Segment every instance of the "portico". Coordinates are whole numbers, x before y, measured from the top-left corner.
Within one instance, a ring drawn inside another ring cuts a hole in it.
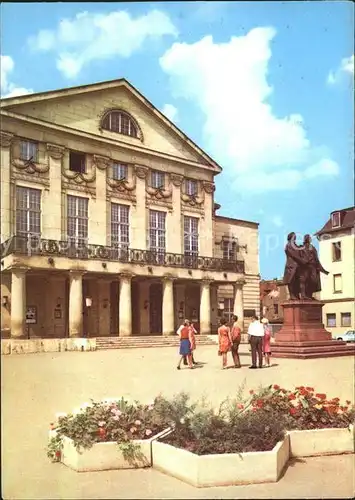
[[[214,279],[210,276],[199,279],[186,279],[179,277],[179,273],[166,272],[163,276],[139,276],[126,270],[120,273],[107,275],[91,272],[81,269],[71,269],[67,271],[56,271],[36,270],[23,266],[12,266],[3,276],[3,286],[7,287],[8,304],[6,311],[9,316],[9,329],[12,338],[49,338],[148,335],[174,335],[178,326],[185,317],[194,322],[199,334],[210,334],[217,324],[217,293],[219,284],[227,284]],[[238,281],[235,287],[235,310],[237,315],[242,316],[243,305],[242,282]]]

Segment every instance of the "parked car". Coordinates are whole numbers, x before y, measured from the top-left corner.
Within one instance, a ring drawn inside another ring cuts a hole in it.
[[[355,342],[355,330],[350,330],[341,335],[337,334],[336,339],[337,340],[341,340],[347,342]]]

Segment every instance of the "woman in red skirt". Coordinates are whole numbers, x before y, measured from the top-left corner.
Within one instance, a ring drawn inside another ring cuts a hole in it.
[[[227,368],[227,353],[230,351],[232,342],[231,341],[230,330],[227,325],[226,327],[227,321],[224,317],[220,321],[221,325],[218,329],[219,350],[218,352],[222,357],[222,369]]]

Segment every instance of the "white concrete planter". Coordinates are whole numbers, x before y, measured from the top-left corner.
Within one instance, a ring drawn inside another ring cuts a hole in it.
[[[1,352],[3,355],[16,354],[26,354],[42,352],[52,352],[75,351],[91,351],[96,350],[96,338],[60,338],[46,339],[34,338],[32,339],[7,339],[1,341]]]
[[[276,444],[273,450],[264,452],[252,452],[237,454],[217,454],[200,456],[190,452],[155,440],[152,444],[153,467],[197,487],[221,486],[256,483],[277,482],[289,458],[289,436],[287,435],[283,441]]]
[[[167,433],[167,429],[150,438],[143,440],[134,440],[133,443],[139,446],[139,455],[133,463],[131,463],[125,459],[119,445],[115,442],[107,442],[95,443],[92,448],[81,450],[79,453],[75,448],[73,440],[67,437],[63,437],[63,447],[61,457],[61,462],[65,465],[78,472],[136,468],[149,467],[152,465],[152,442],[159,437]],[[50,438],[55,434],[50,430]]]
[[[348,453],[355,453],[355,439],[354,426],[350,424],[349,428],[333,428],[309,430],[295,430],[288,433],[290,437],[290,456],[295,457],[302,457],[322,455],[332,455]]]

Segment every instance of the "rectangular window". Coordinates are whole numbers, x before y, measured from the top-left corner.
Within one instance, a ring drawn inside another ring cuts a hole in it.
[[[166,245],[166,213],[161,211],[149,210],[149,243],[150,255],[153,263],[164,263],[165,259]]]
[[[342,292],[342,274],[334,274],[333,277],[333,289],[334,293],[338,293]]]
[[[351,313],[349,312],[344,312],[346,313],[341,313],[341,326],[344,327],[350,327],[351,325]]]
[[[125,164],[115,163],[117,164],[113,164],[112,170],[113,174],[113,179],[116,180],[127,180],[128,174],[128,166]]]
[[[198,252],[199,251],[198,244],[199,237],[198,230],[198,225],[199,219],[194,217],[184,216],[184,248],[185,262],[187,266],[192,267],[197,266]]]
[[[164,173],[159,171],[152,171],[151,174],[151,187],[156,188],[163,188],[164,186]]]
[[[40,237],[41,231],[41,190],[17,186],[16,189],[16,234],[20,236],[36,235],[36,236]]]
[[[332,214],[332,226],[333,228],[338,227],[340,227],[340,212],[336,212]]]
[[[188,179],[185,182],[185,193],[188,195],[192,196],[196,196],[198,191],[197,181],[196,180]]]
[[[67,198],[67,224],[68,238],[75,246],[82,247],[87,245],[88,235],[88,198],[79,197],[68,195]]]
[[[25,161],[29,161],[30,160],[34,162],[38,162],[38,143],[30,141],[25,140],[21,140],[23,141],[20,141],[20,159]]]
[[[336,327],[336,314],[334,313],[330,313],[326,315],[327,327]]]
[[[236,259],[236,243],[234,242],[227,241],[223,241],[223,259],[226,260],[231,261],[235,261]]]
[[[70,151],[69,156],[69,170],[75,172],[85,174],[86,172],[86,157],[84,153]]]
[[[129,238],[129,206],[125,205],[111,203],[111,244],[117,251],[117,258],[128,258]]]
[[[341,248],[341,242],[340,241],[332,243],[332,255],[333,261],[341,261],[342,257]]]
[[[223,317],[227,319],[228,323],[232,323],[232,317],[234,313],[233,311],[234,307],[234,299],[230,298],[224,298],[224,304]]]

